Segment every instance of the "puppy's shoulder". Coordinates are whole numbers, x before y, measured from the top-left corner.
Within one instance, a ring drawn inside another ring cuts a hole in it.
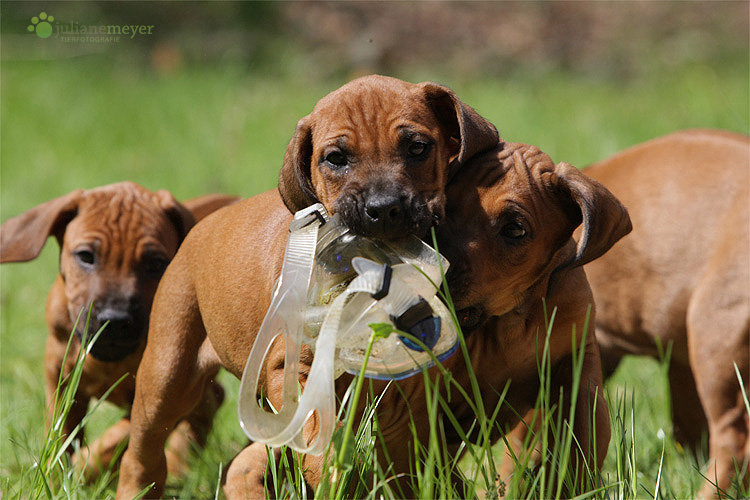
[[[214,238],[225,232],[234,233],[243,229],[251,231],[287,221],[291,221],[292,215],[284,205],[277,190],[270,190],[260,194],[247,198],[230,205],[223,207],[207,216],[198,222],[191,232],[191,239]]]
[[[289,225],[293,217],[282,201],[278,191],[274,189],[254,196],[222,208],[198,222],[188,235],[181,247],[180,253],[191,255],[191,262],[203,265],[208,261],[230,261],[252,255],[256,258],[267,258],[269,253],[282,253],[288,232]]]

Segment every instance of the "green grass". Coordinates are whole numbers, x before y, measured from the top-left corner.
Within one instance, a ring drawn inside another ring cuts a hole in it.
[[[274,187],[287,143],[298,119],[308,113],[317,100],[344,81],[320,81],[240,69],[234,66],[189,67],[171,76],[157,76],[143,69],[97,55],[54,61],[3,61],[0,103],[0,221],[69,191],[129,179],[152,189],[168,188],[181,200],[213,190],[249,196]],[[660,73],[654,69],[635,81],[617,82],[563,73],[532,75],[515,74],[501,79],[471,79],[443,73],[404,73],[393,75],[413,81],[431,79],[447,85],[496,125],[505,139],[536,144],[556,160],[583,166],[634,143],[684,127],[716,127],[749,133],[748,63],[746,58],[713,67],[697,64]],[[31,492],[18,489],[40,455],[45,434],[44,417],[43,351],[45,342],[44,301],[57,269],[57,245],[51,240],[37,261],[26,263],[0,266],[0,491],[4,498],[28,497]],[[630,470],[625,498],[652,498],[658,480],[660,498],[692,498],[701,479],[694,459],[673,442],[662,367],[655,361],[629,358],[608,384],[610,406],[618,410],[612,421],[623,435],[620,446],[610,447],[603,474],[606,484],[614,484]],[[184,482],[169,482],[167,494],[181,498],[214,497],[222,468],[246,443],[236,418],[237,381],[225,374],[220,377],[229,395],[219,413],[205,451],[195,458],[191,474]],[[121,412],[104,404],[94,413],[86,431],[91,438],[121,417]],[[54,498],[111,496],[113,485],[100,484],[69,491],[54,491]]]
[[[573,414],[565,415],[556,410],[563,403],[550,393],[551,368],[547,346],[556,311],[552,311],[545,331],[539,332],[540,357],[539,374],[541,388],[536,405],[548,417],[541,419],[536,431],[529,433],[522,453],[513,457],[513,473],[510,478],[496,475],[498,461],[510,459],[490,439],[495,414],[503,404],[503,396],[493,411],[485,415],[480,393],[457,384],[448,371],[441,369],[442,376],[432,378],[423,372],[424,391],[428,401],[426,414],[411,416],[430,425],[429,440],[419,443],[414,432],[413,464],[406,494],[395,481],[394,473],[379,464],[377,443],[381,438],[377,416],[380,395],[368,387],[364,417],[359,422],[352,416],[364,388],[364,367],[343,399],[339,413],[343,425],[335,431],[332,442],[333,452],[323,467],[323,478],[314,493],[314,498],[338,499],[355,498],[484,498],[554,499],[569,498],[692,498],[700,477],[700,466],[681,464],[681,451],[671,438],[669,430],[659,429],[657,445],[661,447],[654,477],[636,467],[640,463],[655,463],[642,455],[647,451],[641,433],[650,429],[636,425],[636,399],[628,397],[627,391],[609,396],[613,433],[607,460],[616,462],[599,471],[591,464],[584,465],[584,487],[570,464],[571,451],[577,444],[571,431]],[[16,476],[2,480],[4,496],[11,498],[98,498],[112,494],[110,487],[115,471],[109,470],[93,483],[87,484],[63,451],[73,437],[60,434],[60,425],[53,425],[38,445],[17,445],[32,458],[33,464],[22,467]],[[302,476],[299,454],[286,450],[276,459],[269,449],[269,464],[266,478],[269,498],[274,492],[276,498],[307,498],[309,493]],[[173,483],[166,495],[184,498],[218,498],[223,459],[195,454],[193,471],[181,487]],[[84,358],[81,354],[64,389],[58,389],[53,422],[61,422],[69,410]],[[454,392],[452,403],[463,398],[478,414],[470,440],[453,415],[445,398],[446,392]],[[579,387],[585,340],[573,351],[573,385],[569,393],[559,397],[574,398]],[[454,425],[463,441],[463,457],[446,453],[446,433]],[[543,452],[541,466],[527,459],[528,450],[541,448]],[[655,378],[663,383],[666,379],[667,354]],[[728,498],[746,498],[749,491],[732,489]],[[468,356],[463,337],[459,330],[460,351],[457,355]],[[391,333],[387,332],[373,333],[365,358],[366,364],[374,338]],[[212,481],[210,471],[212,462],[219,465]],[[94,405],[85,419],[98,413]],[[213,446],[222,446],[221,442],[207,445],[209,455]],[[584,323],[582,330],[584,340],[589,326]],[[396,382],[385,390],[399,390]]]

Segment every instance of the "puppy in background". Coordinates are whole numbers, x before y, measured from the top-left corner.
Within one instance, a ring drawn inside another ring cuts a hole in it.
[[[744,135],[716,130],[684,130],[634,146],[586,169],[585,173],[604,184],[627,205],[634,224],[634,232],[603,257],[585,267],[597,302],[596,327],[606,373],[613,372],[623,355],[634,354],[658,357],[657,340],[663,348],[672,345],[669,376],[675,437],[684,444],[695,447],[708,431],[710,461],[702,497],[728,491],[733,480],[750,487],[750,436],[748,416],[734,364],[742,377],[745,393],[750,393],[750,140]]]
[[[45,353],[45,372],[47,403],[51,418],[59,379],[70,373],[81,349],[89,348],[75,400],[63,425],[63,434],[70,435],[87,413],[90,399],[101,397],[121,376],[126,378],[109,394],[108,401],[129,411],[135,392],[135,375],[145,346],[152,301],[160,278],[184,238],[195,222],[194,212],[201,217],[222,206],[236,202],[237,198],[221,195],[210,195],[181,204],[167,191],[153,192],[131,182],[122,182],[86,191],[78,190],[42,204],[4,222],[0,228],[0,262],[25,262],[38,257],[48,237],[54,236],[60,247],[60,271],[48,295],[45,315],[49,330]],[[76,459],[85,467],[90,477],[110,463],[117,447],[129,435],[129,415],[110,428]],[[178,471],[193,439],[200,444],[207,434],[210,419],[189,421],[173,441],[172,466]],[[222,388],[214,382],[210,400],[206,402],[207,415],[216,410],[223,396]],[[94,346],[88,345],[94,333],[107,324]],[[66,358],[66,349],[72,332],[76,338]],[[89,309],[91,313],[89,328],[85,330]]]

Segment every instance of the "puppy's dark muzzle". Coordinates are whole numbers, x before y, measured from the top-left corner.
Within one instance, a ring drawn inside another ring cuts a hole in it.
[[[456,311],[456,316],[464,334],[467,335],[480,326],[488,319],[484,307],[480,304],[465,303],[464,299],[472,287],[473,269],[467,264],[468,260],[465,251],[451,244],[450,233],[446,233],[447,230],[440,230],[438,234],[438,244],[442,254],[447,258],[450,264],[446,277],[445,284],[455,301]]]
[[[376,192],[362,196],[351,196],[345,197],[337,203],[336,211],[341,213],[343,223],[357,234],[378,239],[395,239],[404,237],[411,234],[421,237],[426,234],[433,221],[432,213],[425,202],[421,198],[414,196],[402,196],[401,193],[393,194],[381,192]]]
[[[487,318],[482,306],[472,306],[456,311],[456,316],[464,334],[464,335],[468,335],[485,322]]]
[[[408,233],[410,229],[407,219],[406,208],[400,199],[394,196],[389,196],[378,195],[369,197],[365,200],[363,209],[364,213],[362,218],[364,225],[364,229],[370,236],[381,237],[392,234],[400,236]]]
[[[84,347],[88,345],[100,329],[104,328],[90,349],[90,353],[95,359],[105,362],[116,362],[121,360],[136,351],[142,340],[145,336],[146,326],[145,316],[137,311],[132,311],[110,308],[105,308],[93,313],[88,330],[84,338],[84,332],[85,326],[79,326],[76,332]]]

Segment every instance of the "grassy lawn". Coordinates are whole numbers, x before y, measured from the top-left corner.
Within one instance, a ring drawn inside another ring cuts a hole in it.
[[[288,78],[221,65],[185,69],[170,76],[159,76],[136,66],[119,65],[98,55],[67,60],[3,62],[0,102],[0,219],[4,220],[52,198],[81,187],[86,188],[128,179],[152,189],[170,189],[180,200],[213,191],[249,196],[274,187],[284,152],[297,120],[309,112],[318,99],[344,82]],[[497,126],[504,139],[536,144],[556,161],[566,161],[581,167],[632,144],[678,129],[694,127],[724,128],[745,133],[750,132],[747,58],[715,66],[697,64],[661,72],[655,70],[627,83],[560,73],[480,79],[421,73],[393,75],[412,81],[431,79],[447,85]],[[4,498],[26,497],[27,492],[17,490],[21,476],[30,472],[41,445],[44,429],[43,351],[46,334],[43,311],[46,294],[56,274],[58,250],[51,240],[39,258],[32,263],[3,265],[0,269],[0,494]],[[699,464],[671,440],[671,424],[662,369],[656,361],[629,358],[608,384],[611,407],[622,403],[620,417],[630,440],[635,432],[635,497],[687,498],[693,496],[700,481]],[[206,450],[196,458],[192,473],[184,483],[170,483],[169,495],[187,498],[215,496],[221,468],[247,443],[236,419],[237,380],[222,374],[229,397],[222,407]],[[101,408],[88,428],[91,438],[120,416],[118,409]],[[113,485],[102,489],[83,489],[69,495],[76,497],[113,495]],[[611,446],[603,477],[616,478],[616,450]],[[616,497],[616,486],[602,495]],[[61,490],[55,497],[69,496]]]

